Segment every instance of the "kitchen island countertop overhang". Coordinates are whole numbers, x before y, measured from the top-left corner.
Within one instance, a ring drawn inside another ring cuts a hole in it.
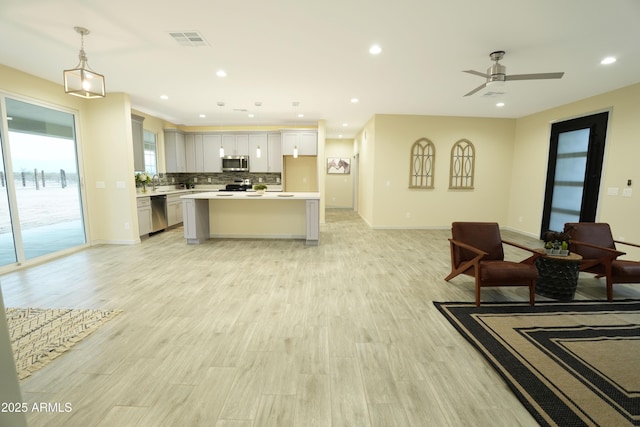
[[[198,244],[212,237],[235,238],[279,238],[304,239],[307,245],[319,245],[319,220],[320,192],[267,192],[263,194],[247,191],[238,191],[226,192],[212,191],[181,196],[183,203],[184,234],[188,244]],[[256,229],[261,226],[262,230]]]

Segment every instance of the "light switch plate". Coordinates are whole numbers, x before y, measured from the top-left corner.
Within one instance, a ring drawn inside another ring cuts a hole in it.
[[[624,190],[623,188],[622,196],[625,197],[631,197],[632,195],[632,189],[630,188],[625,188]]]
[[[607,190],[607,194],[610,196],[618,196],[619,192],[619,188],[617,187],[609,187]]]

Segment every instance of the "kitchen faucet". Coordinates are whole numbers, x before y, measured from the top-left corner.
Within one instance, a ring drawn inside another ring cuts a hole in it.
[[[160,181],[159,175],[155,174],[152,178],[152,191],[156,191],[156,178],[159,185]]]

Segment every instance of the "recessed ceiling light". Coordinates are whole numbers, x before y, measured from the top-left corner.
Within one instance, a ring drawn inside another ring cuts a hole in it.
[[[217,106],[221,107],[225,106],[225,103],[223,102],[219,102],[221,101],[217,102]]]
[[[300,118],[304,117],[304,114],[300,113],[296,116]]]
[[[199,117],[202,118],[206,118],[206,115],[204,114],[200,114]]]
[[[252,118],[256,116],[255,115],[251,113],[247,115],[249,116],[248,117]]]
[[[352,98],[351,101],[351,103],[358,103],[359,101],[359,99],[357,98]]]
[[[344,135],[340,134],[339,133],[338,138],[342,139],[340,138],[343,138],[343,136]]]
[[[170,98],[166,95],[161,95],[160,98],[164,100],[168,100]]]
[[[369,50],[370,54],[375,55],[376,55],[380,54],[382,50],[380,46],[378,45],[372,45]]]
[[[605,57],[600,63],[603,65],[608,65],[612,64],[616,62],[616,58],[614,57]]]
[[[226,71],[225,71],[221,69],[216,72],[216,75],[219,77],[226,77],[227,75]]]
[[[347,127],[349,125],[347,123],[343,123],[342,125],[343,127]]]
[[[496,106],[499,107],[504,107],[505,105],[505,103],[503,102],[500,102],[496,103]]]

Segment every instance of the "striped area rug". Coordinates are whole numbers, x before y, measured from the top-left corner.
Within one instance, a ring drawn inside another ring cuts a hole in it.
[[[640,426],[640,300],[623,300],[612,302],[590,301],[577,301],[570,303],[541,302],[534,306],[499,303],[484,303],[479,308],[472,303],[434,303],[455,328],[479,351],[500,374],[541,426]]]
[[[24,379],[56,358],[96,330],[107,321],[121,312],[117,310],[68,309],[12,308],[6,308],[8,327],[19,379]]]

